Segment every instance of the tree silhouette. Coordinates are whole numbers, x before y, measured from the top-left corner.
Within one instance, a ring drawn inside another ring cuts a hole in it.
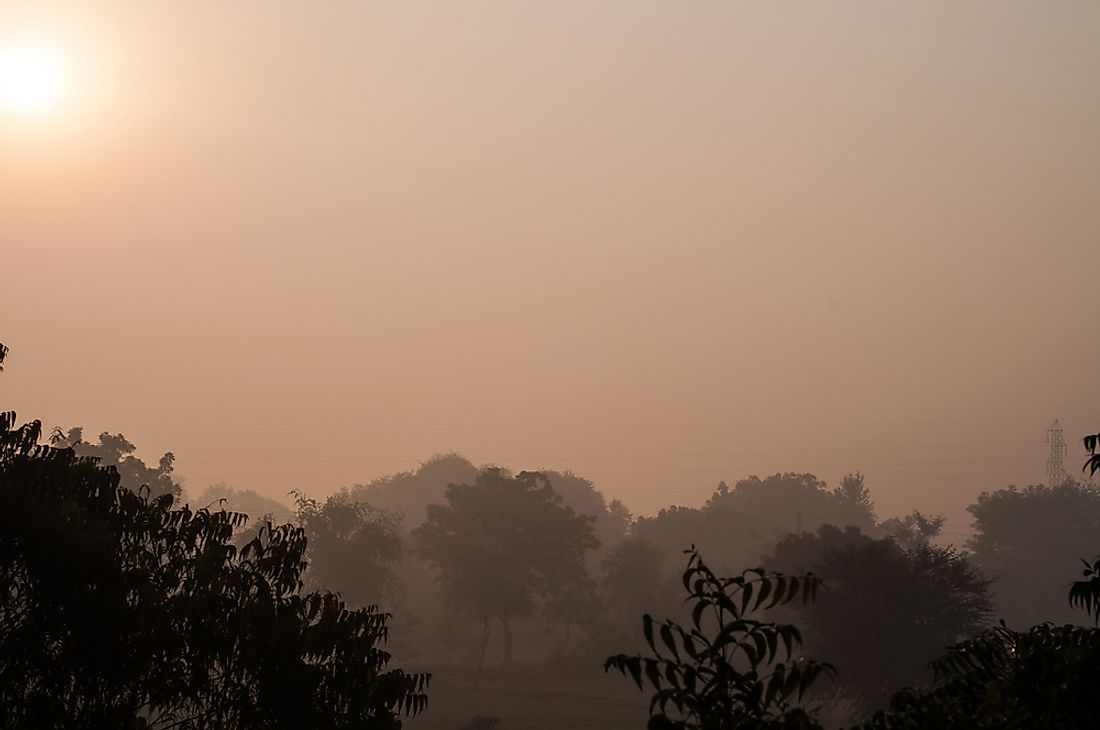
[[[695,544],[713,559],[715,568],[721,572],[733,572],[759,562],[784,535],[792,532],[813,531],[823,524],[858,527],[867,532],[875,526],[875,517],[867,488],[861,475],[856,474],[845,477],[840,486],[831,490],[812,474],[784,473],[761,478],[754,476],[738,481],[731,490],[722,482],[703,508],[670,507],[652,518],[639,518],[631,533],[644,537],[661,548],[666,556],[675,556],[684,544]]]
[[[288,505],[273,499],[261,495],[251,489],[237,489],[222,482],[207,486],[198,496],[189,500],[193,507],[206,507],[212,510],[220,509],[248,514],[252,521],[262,518],[272,518],[276,521],[285,521],[294,513]]]
[[[664,581],[662,568],[663,554],[657,547],[644,538],[632,536],[621,542],[607,554],[601,563],[602,579],[601,583],[607,614],[607,633],[616,639],[623,639],[622,632],[634,623],[639,612],[653,613],[663,606],[661,591]]]
[[[526,471],[512,478],[499,469],[487,469],[471,484],[452,484],[446,490],[446,505],[429,505],[425,523],[413,531],[419,552],[437,567],[450,606],[473,613],[482,622],[483,638],[477,667],[482,665],[490,633],[490,620],[499,619],[505,636],[504,664],[512,662],[511,618],[532,615],[538,597],[546,598],[584,576],[584,552],[598,545],[592,534],[592,518],[578,515],[566,506],[541,474]]]
[[[1076,621],[1080,617],[1063,601],[1063,590],[1075,576],[1074,566],[1081,555],[1092,555],[1100,529],[1100,487],[1068,481],[1058,486],[1030,486],[1024,489],[1009,488],[981,494],[976,502],[968,508],[974,519],[975,536],[967,542],[976,563],[986,574],[998,578],[993,587],[1000,615],[1012,626],[1027,626],[1048,620],[1057,622]]]
[[[121,487],[135,491],[145,486],[153,496],[168,494],[178,498],[181,494],[181,486],[172,479],[175,456],[170,451],[162,455],[156,467],[150,467],[133,453],[137,447],[121,434],[100,433],[97,443],[83,441],[83,428],[75,427],[66,431],[56,428],[50,438],[51,445],[61,448],[72,448],[77,456],[95,458],[101,466],[113,466],[119,474]]]
[[[888,711],[877,713],[862,729],[867,730],[909,730],[919,728],[966,730],[974,728],[996,728],[1000,730],[1030,730],[1034,728],[1058,728],[1062,730],[1084,730],[1095,728],[1100,714],[1100,695],[1095,690],[1096,677],[1100,675],[1100,630],[1093,627],[1042,623],[1024,631],[1013,631],[1003,623],[949,648],[945,654],[931,663],[937,679],[934,688],[924,691],[905,689],[895,696]],[[1074,585],[1071,602],[1095,588],[1086,581]],[[1097,620],[1095,600],[1087,605],[1088,612]]]
[[[1083,439],[1084,445],[1089,455],[1083,467],[1083,471],[1088,471],[1090,476],[1094,476],[1100,469],[1100,434],[1092,434],[1087,436]]]
[[[884,705],[898,687],[929,685],[933,679],[926,667],[944,648],[990,625],[991,607],[987,581],[971,567],[963,555],[954,550],[922,543],[907,551],[890,539],[874,539],[853,528],[842,530],[825,525],[815,534],[790,535],[777,545],[774,557],[764,563],[766,568],[794,572],[810,572],[821,577],[827,586],[813,606],[798,610],[812,652],[838,666],[838,682],[865,711]]]
[[[353,501],[367,504],[383,510],[401,515],[404,523],[410,530],[419,525],[427,518],[427,505],[443,503],[448,484],[462,484],[474,482],[481,470],[465,458],[457,454],[451,453],[432,456],[415,470],[397,473],[382,477],[365,485],[357,484],[350,489],[350,496]]]
[[[924,515],[918,509],[902,518],[893,517],[881,522],[876,531],[880,535],[891,539],[904,549],[911,550],[930,543],[935,537],[939,536],[946,521],[945,517],[941,515]]]
[[[387,616],[373,609],[349,610],[335,594],[300,590],[307,541],[301,527],[266,525],[257,537],[239,550],[229,541],[243,514],[172,508],[172,497],[122,489],[118,470],[71,450],[39,445],[42,424],[34,422],[17,427],[14,413],[0,415],[0,582],[0,707],[6,725],[14,727],[331,728],[398,728],[404,715],[422,710],[428,677],[386,668],[391,656],[380,646],[387,638]]]
[[[403,553],[403,545],[399,529],[399,520],[396,515],[353,501],[345,494],[331,495],[324,503],[296,494],[297,521],[307,537],[309,566],[306,576],[311,586],[337,591],[354,606],[378,605],[387,590],[393,590],[394,568]]]

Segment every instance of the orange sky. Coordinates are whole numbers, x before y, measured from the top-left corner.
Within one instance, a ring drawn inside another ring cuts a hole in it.
[[[962,509],[979,490],[1043,478],[1046,425],[1057,416],[1066,427],[1072,472],[1080,468],[1079,436],[1100,429],[1100,330],[1095,323],[1100,295],[1100,3],[823,3],[800,7],[718,2],[470,3],[239,2],[51,4],[8,0],[0,6],[0,31],[28,27],[59,40],[75,64],[76,91],[51,120],[0,119],[0,337],[13,351],[0,385],[2,405],[53,424],[123,432],[153,459],[170,448],[192,493],[217,480],[278,497],[297,487],[317,496],[451,450],[514,468],[572,468],[643,514],[670,503],[699,504],[719,480],[782,470],[810,470],[829,480],[862,469],[884,516],[918,507],[951,513],[953,531],[966,529]]]

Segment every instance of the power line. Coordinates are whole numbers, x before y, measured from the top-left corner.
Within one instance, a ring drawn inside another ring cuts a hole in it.
[[[744,456],[776,456],[806,454],[871,451],[913,451],[964,448],[987,448],[1033,446],[1046,442],[1032,441],[904,446],[871,446],[784,450],[766,450],[723,452],[635,454],[512,456],[497,457],[500,462],[535,461],[585,461],[631,459],[718,458]],[[226,465],[262,464],[388,464],[396,462],[420,463],[424,461],[423,457],[396,456],[367,459],[297,459],[275,460],[267,459],[245,460],[217,460],[187,459],[187,463]],[[929,464],[957,462],[929,462]]]

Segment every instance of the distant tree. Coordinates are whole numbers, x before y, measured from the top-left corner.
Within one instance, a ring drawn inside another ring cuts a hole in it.
[[[374,507],[401,515],[405,524],[412,530],[426,519],[428,505],[443,503],[448,484],[471,484],[482,470],[460,455],[450,453],[433,456],[415,470],[397,473],[379,478],[365,485],[358,484],[350,489],[351,501],[370,504]]]
[[[0,712],[9,727],[164,728],[399,728],[402,715],[418,713],[424,706],[427,677],[386,668],[391,656],[380,647],[387,637],[387,616],[371,609],[349,610],[334,593],[300,591],[307,543],[303,529],[294,526],[268,527],[239,551],[228,541],[244,515],[172,507],[172,495],[124,489],[116,466],[99,466],[94,458],[39,444],[41,425],[38,421],[17,428],[13,413],[0,415],[0,585]]]
[[[223,510],[247,514],[252,524],[267,518],[277,521],[285,521],[292,516],[293,512],[287,504],[259,494],[253,489],[237,489],[222,482],[207,486],[192,502],[192,508],[208,508],[212,511]]]
[[[554,580],[549,583],[546,598],[543,605],[543,614],[549,625],[562,627],[563,631],[558,642],[558,657],[564,657],[572,647],[576,628],[583,630],[590,636],[602,629],[603,606],[598,595],[596,583],[585,571],[575,571],[562,579]]]
[[[909,550],[928,544],[941,534],[946,518],[941,515],[926,516],[917,510],[902,518],[892,517],[879,524],[877,532],[882,536],[894,540],[901,548]]]
[[[57,427],[49,439],[52,445],[59,448],[71,448],[77,456],[95,458],[102,466],[113,466],[119,473],[122,487],[135,492],[146,486],[153,497],[170,493],[175,499],[181,495],[181,485],[172,479],[175,456],[170,452],[163,453],[156,467],[149,466],[133,454],[136,447],[121,434],[100,433],[97,443],[83,441],[83,428],[77,427],[64,431]]]
[[[603,589],[611,626],[619,628],[632,624],[640,611],[653,612],[660,602],[659,592],[663,584],[662,553],[652,542],[640,537],[631,537],[622,541],[605,556],[601,564]]]
[[[538,597],[545,598],[584,575],[584,552],[598,545],[592,534],[592,518],[579,515],[566,506],[541,474],[525,472],[513,477],[495,468],[480,473],[472,484],[453,484],[446,489],[446,504],[428,506],[427,520],[414,531],[418,552],[436,566],[450,605],[470,612],[483,623],[483,638],[478,665],[480,669],[490,634],[490,620],[499,620],[505,635],[504,664],[512,662],[511,618],[532,615]]]
[[[1027,626],[1048,620],[1058,623],[1079,620],[1062,598],[1062,591],[1075,577],[1074,566],[1081,555],[1091,555],[1100,532],[1100,487],[1068,480],[1059,486],[1031,486],[1021,489],[1011,487],[993,492],[983,492],[968,509],[973,517],[974,536],[967,543],[973,554],[975,563],[986,573],[998,579],[993,587],[1000,615],[1012,626]]]
[[[600,544],[600,549],[593,552],[593,557],[598,560],[604,552],[626,537],[631,521],[629,512],[622,503],[617,500],[608,503],[603,495],[595,486],[592,481],[569,471],[541,471],[537,472],[542,474],[561,498],[564,505],[572,509],[578,514],[594,518],[593,525],[593,533]]]
[[[840,486],[831,490],[812,474],[785,473],[762,478],[754,476],[741,480],[730,490],[723,482],[701,509],[674,507],[661,511],[655,518],[641,518],[634,525],[632,533],[646,538],[660,547],[667,557],[675,555],[682,545],[692,543],[711,556],[717,570],[724,572],[738,571],[747,565],[757,564],[783,536],[791,532],[812,531],[824,524],[854,526],[868,532],[875,526],[875,517],[869,495],[862,476],[857,474],[845,477]]]
[[[842,513],[847,515],[849,524],[864,529],[868,529],[876,523],[875,509],[869,490],[866,486],[864,476],[858,472],[845,475],[838,486],[831,491]]]
[[[682,580],[691,608],[691,622],[686,628],[669,619],[660,623],[647,614],[643,615],[643,632],[651,655],[615,655],[605,661],[605,671],[615,669],[632,678],[641,690],[648,683],[654,691],[650,705],[650,730],[820,729],[812,713],[797,705],[821,672],[832,673],[832,666],[800,657],[801,635],[797,626],[761,621],[753,613],[795,601],[812,602],[822,581],[813,576],[786,576],[755,569],[727,579],[713,573],[693,547]]]
[[[813,652],[838,666],[838,683],[865,710],[883,706],[895,690],[903,686],[928,686],[933,678],[927,672],[928,663],[948,646],[988,626],[992,611],[987,581],[954,548],[941,548],[925,543],[906,550],[890,539],[874,539],[852,527],[842,530],[825,525],[815,534],[790,535],[777,545],[774,556],[764,566],[776,570],[813,573],[824,580],[827,587],[812,607],[798,610]]]
[[[394,569],[404,552],[397,515],[363,504],[353,502],[347,494],[330,495],[323,503],[297,493],[296,497],[297,521],[308,540],[307,556],[310,566],[305,576],[312,587],[337,591],[353,606],[379,605],[386,591],[393,589]]]

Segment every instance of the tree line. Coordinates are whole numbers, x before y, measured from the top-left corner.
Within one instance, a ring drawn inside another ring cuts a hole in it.
[[[394,727],[426,706],[429,673],[391,668],[394,658],[425,669],[450,663],[480,670],[487,661],[565,666],[602,662],[654,687],[653,722],[686,727],[818,727],[814,703],[846,708],[849,717],[870,717],[874,727],[995,727],[957,724],[962,714],[1021,717],[1052,699],[1024,697],[1023,689],[1054,692],[1041,670],[1029,685],[1020,679],[1021,662],[1096,662],[1094,628],[1075,624],[1081,607],[1096,616],[1096,562],[1066,601],[1075,558],[1093,553],[1100,524],[1100,491],[1081,481],[982,492],[970,507],[976,533],[962,548],[939,544],[944,518],[920,513],[880,520],[863,476],[851,473],[833,488],[812,475],[787,473],[720,484],[702,507],[671,507],[650,518],[633,518],[621,503],[605,500],[591,482],[573,473],[478,467],[453,454],[317,501],[294,493],[292,507],[220,484],[186,501],[169,453],[148,467],[122,435],[105,433],[89,444],[79,428],[55,430],[47,441],[37,420],[23,424],[11,412],[0,418],[0,663],[0,711],[11,726],[226,727]],[[992,685],[1016,703],[991,710],[973,694]],[[1100,468],[1095,436],[1087,468]],[[687,573],[678,565],[690,544]],[[1063,666],[1063,684],[1077,688]],[[256,511],[250,521],[236,505]]]

